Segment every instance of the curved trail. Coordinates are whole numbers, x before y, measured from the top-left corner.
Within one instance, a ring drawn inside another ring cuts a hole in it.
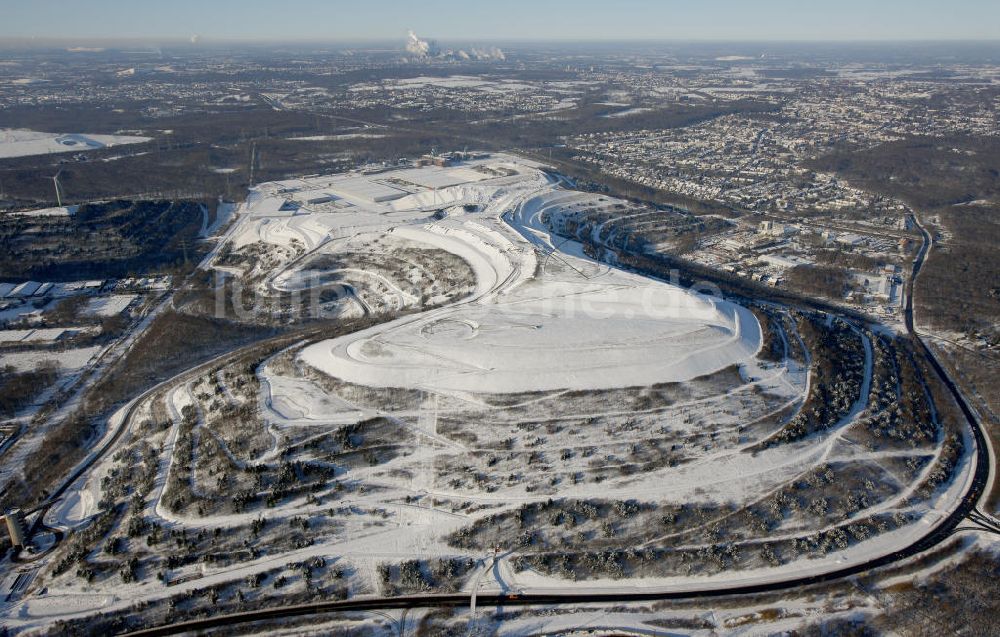
[[[847,567],[809,576],[754,581],[751,574],[742,581],[718,582],[698,588],[641,590],[634,586],[623,585],[617,590],[593,590],[589,592],[557,592],[478,594],[479,603],[503,605],[546,605],[688,599],[783,590],[843,578],[906,559],[933,547],[946,540],[975,507],[991,478],[990,449],[976,417],[964,400],[961,393],[914,330],[912,318],[912,285],[930,248],[930,236],[921,228],[925,241],[914,265],[907,302],[907,329],[952,394],[969,422],[975,442],[975,474],[959,506],[914,543],[877,558]],[[169,634],[268,619],[357,610],[451,606],[467,606],[470,596],[463,595],[423,595],[384,599],[380,598],[304,605],[234,614],[137,632],[142,635]],[[240,356],[242,348],[207,362],[153,388],[131,401],[123,411],[116,429],[107,442],[69,477],[44,505],[46,509],[113,448],[128,428],[135,410],[144,400],[168,387],[185,382],[227,358]],[[503,275],[499,272],[479,297],[464,300],[438,311],[445,312],[468,304],[517,280],[517,273],[512,271]],[[560,248],[531,231],[524,236],[533,242],[544,243],[553,254]],[[421,314],[400,319],[391,325],[398,328],[426,318]],[[303,330],[300,339],[322,339],[323,335],[319,329]],[[38,519],[43,520],[45,513],[44,509]],[[259,342],[248,347],[260,347]],[[274,340],[290,338],[286,335]]]
[[[585,390],[635,386],[653,382],[684,382],[754,358],[763,339],[756,318],[744,307],[604,265],[584,254],[581,245],[565,241],[557,248],[543,220],[545,212],[581,194],[550,189],[552,184],[533,183],[495,198],[480,212],[421,227],[396,228],[395,233],[454,252],[471,263],[479,281],[475,293],[464,301],[304,349],[300,359],[324,373],[362,386],[414,388],[442,392],[503,393],[568,389]],[[471,335],[459,342],[447,335],[437,336],[426,328],[441,323],[468,325]],[[546,255],[541,270],[536,253]]]
[[[853,576],[908,559],[935,547],[950,538],[966,518],[973,515],[993,476],[992,458],[993,453],[978,419],[955,384],[914,329],[912,299],[913,286],[931,246],[930,236],[918,222],[924,241],[913,266],[913,274],[909,281],[906,308],[906,324],[908,332],[952,395],[968,422],[976,445],[974,475],[959,505],[925,535],[909,545],[865,562],[815,575],[754,583],[728,584],[685,590],[640,590],[623,585],[619,591],[530,593],[475,593],[476,603],[500,606],[553,606],[595,603],[616,603],[702,599],[790,590]],[[419,595],[390,598],[374,598],[290,606],[281,608],[252,611],[138,631],[129,634],[146,637],[176,634],[244,623],[340,612],[420,608],[467,607],[471,603],[469,594]]]

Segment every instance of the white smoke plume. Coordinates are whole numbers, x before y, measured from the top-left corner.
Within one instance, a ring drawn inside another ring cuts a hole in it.
[[[441,50],[434,41],[423,40],[412,31],[409,31],[405,48],[408,53],[418,58],[428,58],[488,61],[493,60],[502,61],[507,59],[502,50],[496,47],[482,48],[474,48],[468,51],[462,50]]]
[[[506,60],[506,56],[502,50],[496,47],[491,47],[487,49],[480,49],[476,48],[472,49],[468,55],[477,60],[497,60],[502,61]]]
[[[431,57],[439,55],[437,48],[433,43],[420,39],[411,29],[408,33],[408,38],[406,46],[406,50],[410,53],[419,57]]]

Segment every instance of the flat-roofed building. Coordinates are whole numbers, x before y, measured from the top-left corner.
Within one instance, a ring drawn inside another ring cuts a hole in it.
[[[401,189],[375,179],[363,176],[355,177],[331,183],[324,191],[343,198],[356,200],[369,203],[382,203],[401,198],[409,193]]]

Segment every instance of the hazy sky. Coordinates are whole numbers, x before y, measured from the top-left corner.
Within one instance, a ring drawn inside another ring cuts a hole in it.
[[[199,33],[203,38],[344,40],[401,38],[410,27],[424,37],[444,39],[713,39],[748,40],[887,39],[1000,39],[1000,0],[464,0],[0,0],[0,37],[110,38],[187,37]]]

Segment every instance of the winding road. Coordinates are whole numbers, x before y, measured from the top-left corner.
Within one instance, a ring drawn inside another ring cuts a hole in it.
[[[933,238],[914,216],[914,222],[922,237],[922,244],[913,262],[912,274],[908,281],[905,310],[906,329],[917,351],[921,352],[954,399],[969,425],[974,448],[966,451],[975,455],[974,473],[960,504],[916,542],[865,562],[815,575],[790,577],[786,580],[737,585],[722,582],[696,590],[638,590],[630,588],[615,592],[543,592],[518,594],[510,592],[476,593],[476,604],[481,605],[508,606],[552,606],[594,603],[619,603],[695,599],[784,591],[854,576],[916,556],[943,543],[957,531],[969,530],[963,523],[968,520],[981,525],[993,519],[978,508],[993,479],[993,451],[979,418],[966,400],[961,390],[920,336],[915,327],[913,302],[915,283],[933,245]],[[371,612],[398,609],[450,607],[469,607],[470,593],[437,595],[433,594],[323,602],[230,614],[136,631],[133,635],[169,635],[239,625],[244,623],[338,612]],[[312,326],[307,329],[257,342],[216,357],[148,390],[127,404],[113,430],[99,447],[65,479],[40,508],[33,527],[41,530],[48,509],[112,450],[128,432],[133,413],[145,400],[167,387],[191,379],[225,360],[243,355],[248,350],[268,345],[328,338],[328,326]]]
[[[913,312],[913,294],[916,281],[933,244],[931,236],[914,216],[914,221],[922,236],[922,244],[913,262],[912,274],[908,282],[905,312],[906,328],[917,350],[921,352],[952,396],[968,423],[976,448],[967,451],[975,455],[974,475],[960,504],[919,540],[888,554],[851,566],[816,575],[793,577],[786,580],[734,586],[723,583],[698,590],[624,590],[620,592],[486,593],[474,593],[477,605],[514,606],[555,606],[597,603],[616,603],[703,599],[784,591],[837,580],[861,574],[914,557],[943,543],[957,531],[970,530],[960,525],[967,520],[993,520],[978,509],[993,478],[993,452],[979,418],[964,397],[960,389],[921,338],[914,325]],[[367,612],[419,608],[469,607],[470,593],[437,595],[430,594],[383,598],[372,598],[316,603],[237,613],[152,628],[129,633],[135,636],[171,635],[222,627],[231,627],[246,623],[340,612]]]

